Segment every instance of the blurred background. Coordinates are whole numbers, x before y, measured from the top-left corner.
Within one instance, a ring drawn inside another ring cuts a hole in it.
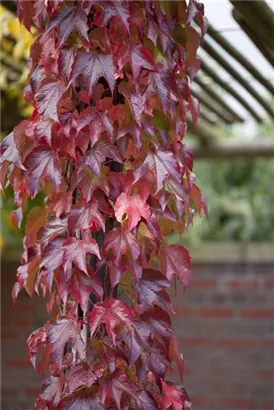
[[[190,124],[186,141],[194,152],[194,170],[199,185],[208,203],[209,218],[196,216],[193,224],[182,237],[170,238],[187,246],[192,256],[194,274],[186,293],[179,293],[173,298],[177,313],[174,324],[185,359],[185,384],[196,410],[274,410],[274,251],[273,244],[274,222],[274,161],[274,73],[274,1],[204,1],[210,25],[201,53],[202,68],[192,86],[193,95],[201,101],[201,117],[196,128]],[[24,225],[18,233],[13,232],[10,216],[13,206],[12,192],[8,189],[1,203],[1,232],[0,243],[2,254],[1,296],[2,382],[2,410],[8,410],[17,406],[29,410],[38,391],[39,382],[35,372],[27,362],[25,340],[31,331],[41,326],[47,319],[45,303],[37,297],[33,302],[22,292],[14,308],[11,302],[11,290],[19,261]],[[27,61],[29,48],[35,37],[20,26],[15,15],[15,3],[9,0],[0,7],[1,40],[1,138],[8,134],[19,121],[31,115],[32,108],[24,102],[23,89],[27,80]],[[33,206],[44,201],[40,195],[26,207],[26,214]]]

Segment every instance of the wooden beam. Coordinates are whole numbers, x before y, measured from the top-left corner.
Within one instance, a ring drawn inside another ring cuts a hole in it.
[[[250,141],[245,143],[233,140],[222,140],[214,144],[205,146],[200,146],[190,147],[196,159],[223,160],[233,160],[245,158],[245,159],[260,158],[274,158],[274,139],[265,140],[264,138],[258,139],[260,141]]]
[[[234,118],[230,113],[223,110],[216,105],[212,100],[207,98],[196,91],[192,88],[191,91],[194,97],[198,99],[201,103],[203,105],[208,108],[208,109],[214,113],[227,124],[231,124],[234,122]]]
[[[199,85],[206,94],[208,94],[211,98],[217,102],[217,104],[224,108],[225,111],[228,111],[235,120],[235,121],[244,122],[244,118],[238,114],[235,110],[222,99],[219,94],[218,94],[210,87],[199,77],[195,77],[194,81]]]
[[[260,116],[250,104],[244,99],[240,93],[239,93],[230,85],[218,75],[214,69],[212,69],[202,58],[201,65],[202,71],[204,71],[208,76],[212,78],[215,83],[219,85],[237,100],[252,116],[256,121],[260,123],[264,121],[262,119]]]
[[[269,48],[259,37],[257,32],[248,26],[240,13],[235,9],[233,9],[232,13],[235,20],[240,26],[242,29],[247,35],[258,49],[272,66],[274,67],[274,50]]]
[[[256,67],[247,60],[242,53],[235,48],[229,41],[227,41],[225,37],[215,30],[211,24],[209,23],[207,33],[212,38],[227,52],[247,70],[255,79],[259,82],[274,96],[274,86],[258,71]]]
[[[204,40],[203,45],[203,49],[220,65],[244,88],[249,92],[249,94],[253,96],[256,101],[261,104],[261,105],[269,114],[274,119],[274,111],[272,107],[251,85],[242,74],[239,73],[220,53],[216,51],[214,47],[205,39]]]
[[[234,7],[242,16],[246,23],[250,27],[254,27],[262,41],[268,45],[270,49],[274,50],[274,38],[273,34],[274,20],[274,13],[264,0],[254,1],[248,1],[230,0]]]
[[[216,125],[217,122],[216,119],[211,118],[212,113],[208,113],[203,110],[203,107],[200,107],[200,118],[204,120],[206,122],[212,126]],[[215,117],[216,117],[214,113],[213,115]]]
[[[191,120],[187,118],[188,130],[188,132],[197,136],[200,141],[201,146],[205,146],[214,145],[216,141],[220,138],[220,135],[217,133],[215,128],[209,125],[204,121],[200,119],[196,125],[194,126]]]

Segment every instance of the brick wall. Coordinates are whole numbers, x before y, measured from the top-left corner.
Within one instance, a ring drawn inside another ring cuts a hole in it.
[[[274,410],[274,279],[273,264],[208,264],[194,265],[195,274],[186,292],[175,299],[175,305],[179,315],[174,320],[174,328],[180,340],[181,348],[185,357],[186,368],[185,375],[185,385],[191,397],[196,410]]]
[[[181,348],[185,357],[185,385],[193,401],[195,410],[274,410],[274,273],[272,264],[227,264],[222,263],[214,264],[208,262],[193,265],[195,273],[185,294],[178,293],[173,301],[178,314],[174,320],[174,327],[180,340]],[[41,326],[47,318],[43,302],[38,298],[32,301],[22,293],[13,309],[10,294],[16,268],[15,264],[4,263],[2,269],[1,303],[2,307],[2,410],[10,410],[16,407],[26,410],[30,410],[37,391],[37,376],[31,366],[26,363],[26,338],[32,330]]]

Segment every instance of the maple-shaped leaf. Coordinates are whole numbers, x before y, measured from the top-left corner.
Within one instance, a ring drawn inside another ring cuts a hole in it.
[[[140,75],[142,68],[151,71],[158,71],[158,68],[153,58],[147,50],[146,48],[140,45],[136,45],[136,46],[132,48],[131,54],[132,66],[132,70],[134,79],[137,80]]]
[[[143,322],[139,322],[134,320],[131,327],[123,327],[117,335],[117,338],[122,342],[124,347],[126,351],[126,355],[130,366],[133,366],[134,364],[140,356],[143,350],[149,349],[150,337],[150,331],[148,326]]]
[[[44,147],[40,146],[35,149],[29,154],[24,162],[24,166],[26,167],[29,184],[29,189],[32,199],[37,195],[39,182],[45,177],[46,177],[52,182],[57,192],[62,180],[62,177],[60,167],[60,162],[57,154],[51,150]]]
[[[115,346],[116,334],[115,329],[118,325],[122,324],[130,327],[132,322],[133,316],[133,312],[131,307],[125,305],[123,302],[109,297],[102,303],[98,303],[94,306],[90,315],[90,337],[93,336],[97,328],[101,323],[105,323],[107,332],[113,343]]]
[[[34,1],[24,0],[18,0],[17,3],[17,14],[20,21],[30,32],[31,27],[33,23],[32,19],[34,12]]]
[[[149,97],[153,94],[153,90],[151,90],[148,86],[147,90],[141,90],[137,82],[131,84],[124,81],[119,84],[119,91],[127,100],[131,110],[133,117],[136,121],[139,126],[141,126],[142,113],[145,113],[145,104]]]
[[[161,380],[163,393],[163,400],[161,408],[161,410],[171,409],[174,410],[184,410],[185,408],[185,402],[184,397],[182,393],[174,384],[170,382],[166,382],[163,380]]]
[[[79,188],[83,197],[85,203],[90,202],[95,192],[98,188],[101,189],[105,194],[105,195],[109,196],[109,188],[108,179],[106,175],[102,173],[101,173],[98,178],[89,168],[86,168],[81,171],[77,177],[75,182],[78,187],[79,185]]]
[[[68,228],[68,219],[66,216],[62,217],[56,217],[52,216],[48,218],[47,222],[44,227],[43,227],[38,231],[37,238],[42,241],[43,245],[47,244],[48,242],[52,240],[56,237],[67,232]]]
[[[39,397],[40,398],[45,401],[45,402],[51,406],[57,406],[60,400],[62,394],[64,382],[64,378],[62,374],[60,377],[56,377],[52,376],[47,377],[42,383],[40,392]]]
[[[87,16],[81,7],[80,3],[76,6],[64,8],[57,14],[55,18],[51,20],[47,28],[46,34],[55,27],[58,31],[57,42],[58,47],[61,47],[72,33],[75,32],[79,33],[82,37],[82,38],[86,40],[85,44],[89,44],[88,31],[89,27],[87,21]]]
[[[40,228],[45,225],[47,218],[48,211],[43,207],[36,207],[32,208],[27,218],[25,231],[26,235],[25,245],[28,247],[33,245],[36,242],[37,238],[37,234]]]
[[[121,163],[123,162],[120,154],[116,146],[106,141],[101,141],[96,144],[86,155],[81,157],[79,162],[78,169],[79,173],[86,166],[93,171],[95,175],[99,176],[101,172],[101,166],[106,159],[106,158],[110,158],[114,161]]]
[[[127,1],[120,2],[109,0],[111,1],[99,0],[91,0],[92,4],[97,4],[102,8],[103,12],[103,16],[102,23],[104,27],[108,26],[110,20],[114,17],[119,18],[122,22],[126,28],[129,33],[129,24],[128,20],[130,16],[128,5]]]
[[[139,181],[150,170],[153,174],[156,187],[156,194],[163,188],[164,180],[170,176],[172,176],[180,182],[180,173],[178,169],[178,165],[177,161],[172,152],[163,148],[159,147],[156,152],[148,152],[145,159],[137,164],[134,171],[135,182]]]
[[[0,148],[1,155],[0,160],[0,166],[6,162],[16,165],[23,170],[25,170],[25,168],[22,163],[21,160],[20,155],[15,143],[14,132],[12,132],[9,134],[1,141]]]
[[[81,387],[85,387],[89,388],[90,387],[97,381],[98,377],[100,377],[102,372],[104,371],[104,366],[101,366],[101,369],[98,369],[98,367],[89,366],[89,364],[85,362],[80,362],[82,363],[78,363],[71,368],[69,373],[68,386],[68,390],[71,392]]]
[[[72,67],[71,82],[81,75],[83,76],[87,85],[88,89],[89,96],[91,96],[95,85],[100,77],[104,77],[107,81],[112,92],[113,92],[114,86],[115,67],[113,61],[112,55],[108,54],[98,53],[99,54],[83,51],[85,50],[80,50],[77,54]]]
[[[53,15],[53,14],[56,10],[61,3],[62,5],[62,0],[48,0],[47,3],[47,9],[49,14],[52,15]]]
[[[48,198],[46,199],[46,203],[49,209],[50,209],[54,212],[56,217],[59,218],[63,213],[64,212],[70,212],[70,211],[72,204],[72,192],[59,192]]]
[[[102,301],[103,294],[103,290],[102,283],[99,278],[89,266],[87,268],[88,273],[87,274],[82,271],[75,266],[70,274],[69,280],[65,281],[63,276],[61,275],[58,285],[59,294],[63,301],[67,301],[69,295],[72,293],[80,304],[82,310],[84,310],[89,300],[91,293],[95,294],[98,299]]]
[[[113,252],[114,259],[118,265],[122,255],[129,251],[134,261],[137,259],[140,253],[140,247],[138,242],[135,236],[130,233],[126,233],[122,231],[118,228],[114,228],[114,229],[107,233],[104,242],[104,246],[107,252],[112,250]]]
[[[77,229],[83,230],[88,229],[99,230],[101,227],[104,232],[105,228],[105,222],[104,218],[98,209],[98,204],[95,200],[88,203],[81,208],[72,209],[70,213],[68,221],[68,225],[70,232],[75,233]]]
[[[105,404],[109,396],[110,402],[114,400],[117,406],[118,410],[121,410],[121,398],[123,393],[127,393],[127,395],[135,397],[134,391],[133,384],[129,379],[127,375],[123,369],[117,368],[114,373],[113,373],[107,378],[102,378],[100,382],[100,388],[99,393],[102,399],[102,403]]]
[[[171,362],[175,361],[177,366],[178,371],[181,378],[181,380],[183,380],[184,370],[184,360],[183,355],[180,353],[179,349],[178,342],[177,338],[175,334],[172,334],[170,342],[169,355],[170,360]]]
[[[64,350],[67,343],[71,342],[73,348],[76,352],[78,357],[83,360],[84,354],[85,345],[82,339],[81,334],[80,328],[76,320],[70,317],[66,317],[64,316],[57,320],[56,323],[50,323],[48,327],[47,334],[47,341],[51,346],[51,352],[53,360],[56,364],[60,370],[63,362],[64,354]]]
[[[170,301],[170,297],[164,289],[170,286],[169,282],[159,271],[152,269],[144,269],[143,274],[141,279],[138,283],[134,283],[134,287],[139,299],[140,304],[145,311],[151,308],[152,304],[155,304],[169,312],[173,311],[172,305]]]
[[[139,221],[143,218],[147,221],[151,214],[149,205],[145,201],[141,199],[140,195],[130,195],[126,193],[122,193],[117,199],[115,203],[114,209],[116,218],[120,223],[124,222],[124,215],[126,214],[128,218],[128,226],[126,231],[129,232],[136,227]]]
[[[188,283],[191,272],[190,256],[188,251],[184,247],[180,245],[170,245],[165,247],[161,247],[159,254],[160,260],[161,268],[163,272],[169,281],[173,280],[172,279],[173,275],[176,275],[180,279],[183,286],[186,287]]]
[[[87,126],[89,127],[89,134],[92,147],[98,140],[102,132],[107,132],[109,139],[113,138],[114,129],[113,124],[107,112],[102,112],[98,110],[93,107],[88,107],[80,114],[77,126],[77,133],[75,138],[77,138],[78,133],[82,130]]]
[[[162,345],[166,348],[169,348],[171,333],[172,333],[171,326],[171,322],[170,315],[165,311],[155,305],[152,305],[150,310],[145,311],[142,315],[142,319],[150,329],[151,333],[156,340]]]
[[[85,388],[74,391],[74,393],[65,396],[60,402],[56,410],[80,410],[78,409],[87,410],[105,410],[100,401],[99,397],[92,389]]]
[[[66,86],[64,82],[60,80],[61,81],[51,81],[47,83],[40,86],[35,95],[35,100],[37,108],[39,115],[43,117],[46,120],[50,118],[58,123],[58,103],[60,99],[66,90]]]
[[[153,396],[149,391],[141,390],[135,393],[137,408],[136,406],[136,410],[157,410],[159,409],[158,405]]]
[[[191,191],[191,197],[197,209],[200,215],[203,210],[204,212],[207,217],[208,213],[208,210],[206,201],[197,185],[195,184],[194,184]]]
[[[79,239],[75,237],[68,238],[63,245],[63,252],[64,250],[63,259],[63,265],[66,272],[71,271],[73,262],[79,269],[83,271],[87,274],[86,255],[89,253],[97,256],[100,260],[101,258],[98,245],[95,239],[92,238],[88,232],[84,232],[83,239]]]
[[[60,267],[63,263],[63,256],[64,252],[63,245],[67,237],[57,237],[47,244],[44,249],[42,255],[39,266],[39,268],[43,269],[44,275],[48,285],[50,290],[52,285],[53,279],[53,274],[55,270]]]

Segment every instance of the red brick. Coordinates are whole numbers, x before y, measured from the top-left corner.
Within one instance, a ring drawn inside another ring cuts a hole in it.
[[[246,290],[251,289],[255,289],[259,287],[259,281],[255,279],[233,279],[235,280],[230,280],[226,282],[226,286],[229,288],[234,289],[241,289]]]
[[[192,315],[193,313],[192,309],[188,308],[177,308],[179,309],[175,309],[176,315],[182,317],[187,317]]]
[[[232,309],[228,308],[217,308],[213,307],[215,308],[202,308],[199,310],[199,314],[201,317],[208,318],[230,318],[234,316],[234,312]]]
[[[196,279],[191,281],[189,287],[192,288],[210,289],[212,289],[216,288],[217,282],[215,279]]]
[[[203,347],[208,345],[209,343],[210,345],[210,339],[205,338],[201,337],[180,337],[179,340],[179,342],[182,347],[190,346],[192,347],[201,346]]]
[[[256,405],[253,400],[242,398],[228,398],[220,400],[221,403],[220,404],[224,406],[226,406],[232,409],[248,410],[255,409],[256,407]]]
[[[266,281],[265,284],[267,289],[274,289],[274,279],[270,279]]]
[[[241,316],[247,319],[270,319],[274,318],[274,309],[243,309],[241,312]]]
[[[5,360],[5,366],[9,367],[18,368],[24,368],[29,366],[27,360],[15,359]]]
[[[33,387],[31,388],[27,388],[25,391],[27,396],[30,397],[37,397],[40,391],[40,388],[38,387]]]
[[[261,404],[263,405],[259,408],[262,410],[274,410],[274,401],[272,402],[265,402]]]
[[[5,331],[5,330],[1,332],[1,339],[4,340],[16,339],[18,336],[18,332],[12,331]]]
[[[216,344],[221,347],[234,348],[232,347],[239,348],[246,348],[244,349],[253,348],[258,348],[256,349],[265,348],[270,348],[270,349],[274,348],[274,340],[266,340],[246,339],[242,339],[232,338],[230,339],[220,339],[216,341]]]

